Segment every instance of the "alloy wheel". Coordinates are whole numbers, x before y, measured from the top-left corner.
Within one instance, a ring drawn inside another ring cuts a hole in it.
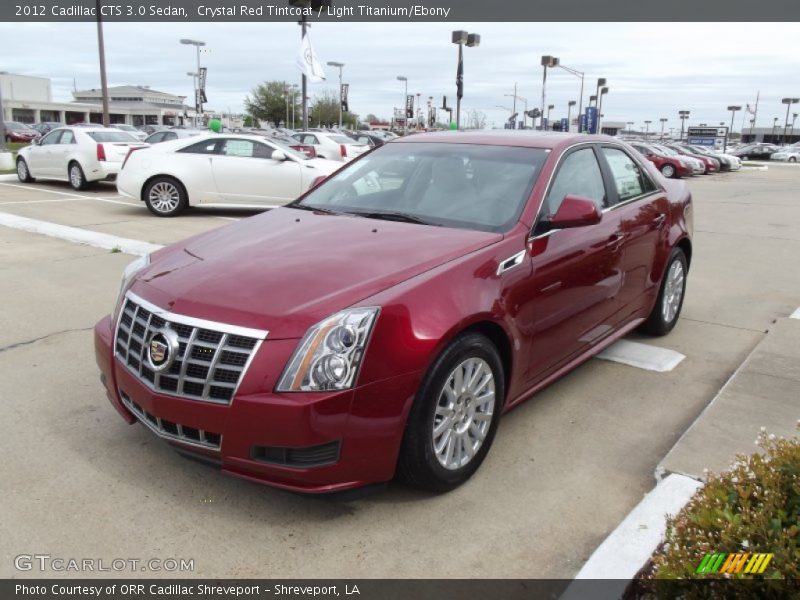
[[[23,159],[17,162],[17,171],[18,177],[20,181],[26,181],[28,177],[28,170],[26,164]]]
[[[467,465],[479,451],[489,431],[492,422],[495,405],[495,383],[492,369],[484,359],[471,357],[458,364],[448,377],[439,395],[434,415],[432,427],[433,450],[440,465],[449,470],[457,470]]]
[[[176,185],[165,181],[161,181],[152,186],[149,192],[148,198],[154,210],[163,213],[170,213],[178,208],[180,201],[180,193]]]
[[[671,178],[674,174],[674,168],[670,165],[665,165],[662,170],[663,175],[668,178]]]
[[[683,265],[680,260],[674,260],[671,265],[668,272],[663,295],[662,304],[662,314],[663,318],[666,323],[671,323],[676,316],[680,307],[684,291],[685,283],[685,275]]]

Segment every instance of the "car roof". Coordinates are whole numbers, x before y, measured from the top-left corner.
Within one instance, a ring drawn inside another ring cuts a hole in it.
[[[421,133],[410,137],[402,137],[392,140],[392,143],[454,143],[525,147],[547,149],[551,149],[583,142],[618,142],[621,140],[608,136],[561,132],[523,130],[480,130],[478,131],[450,131]]]

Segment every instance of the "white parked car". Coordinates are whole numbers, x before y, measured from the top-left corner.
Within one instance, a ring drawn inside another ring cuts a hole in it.
[[[140,141],[145,141],[147,134],[139,129],[133,126],[125,124],[116,124],[111,127],[128,133]]]
[[[317,157],[337,161],[344,162],[360,155],[370,150],[370,146],[361,143],[343,134],[314,131],[307,131],[293,134],[292,137],[305,146],[313,146]]]
[[[785,146],[771,156],[770,159],[774,161],[787,162],[795,163],[800,162],[800,146],[793,145],[791,146]]]
[[[116,177],[125,158],[131,149],[139,149],[147,146],[127,133],[119,130],[100,126],[90,127],[81,126],[55,129],[32,144],[21,149],[18,153],[16,164],[17,174],[20,181],[27,183],[34,182],[37,178],[67,181],[77,190],[82,190],[91,182],[106,180],[113,181]]]
[[[312,159],[274,140],[262,137],[242,134],[209,134],[160,143],[141,150],[132,151],[119,174],[117,185],[120,194],[144,201],[150,211],[157,216],[170,217],[177,215],[189,206],[204,205],[231,205],[269,207],[281,206],[295,199],[312,186],[317,179],[326,177],[340,167],[340,163],[316,158]]]

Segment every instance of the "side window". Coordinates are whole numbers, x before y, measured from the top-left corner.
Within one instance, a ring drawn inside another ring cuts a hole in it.
[[[62,134],[63,130],[57,130],[52,132],[45,136],[42,140],[41,145],[49,145],[58,144],[60,138]]]
[[[602,151],[610,168],[618,196],[619,202],[623,202],[654,190],[655,186],[637,163],[625,152],[617,148],[603,147]]]
[[[73,132],[69,130],[64,130],[59,142],[61,144],[75,144],[75,138]]]
[[[168,141],[177,139],[178,137],[177,133],[173,132],[163,132],[160,141]]]
[[[221,153],[226,156],[245,157],[254,157],[255,147],[254,142],[248,140],[232,139],[227,139]]]
[[[607,197],[600,168],[593,150],[589,147],[572,152],[562,163],[556,174],[550,190],[545,199],[541,212],[542,217],[546,219],[556,213],[566,195],[575,195],[593,200],[601,209],[607,206]]]
[[[158,143],[164,140],[164,136],[165,134],[161,132],[158,132],[153,134],[147,139],[148,143],[152,143],[153,144]]]
[[[205,140],[201,142],[190,145],[178,151],[183,153],[204,154],[215,154],[218,146],[222,143],[222,140],[212,139],[210,140]]]

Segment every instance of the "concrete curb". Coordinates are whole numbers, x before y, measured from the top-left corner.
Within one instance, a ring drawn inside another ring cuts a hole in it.
[[[48,236],[71,242],[87,245],[108,250],[118,250],[123,253],[141,256],[163,248],[163,246],[150,243],[87,230],[19,216],[0,212],[0,225],[16,229]]]

